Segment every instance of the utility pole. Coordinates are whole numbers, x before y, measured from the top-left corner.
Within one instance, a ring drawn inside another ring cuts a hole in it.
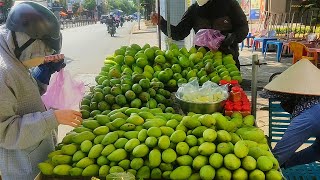
[[[140,17],[141,19],[140,15],[140,11],[141,5],[140,4],[140,0],[137,0],[138,4],[138,29],[140,30],[141,29],[140,24]]]
[[[169,49],[171,42],[171,17],[170,12],[171,14],[170,9],[170,0],[166,0],[166,10],[167,26],[167,49]]]
[[[159,23],[157,28],[158,38],[158,45],[161,50],[161,23]],[[157,16],[158,20],[160,20],[160,0],[157,0],[157,11],[158,15]]]

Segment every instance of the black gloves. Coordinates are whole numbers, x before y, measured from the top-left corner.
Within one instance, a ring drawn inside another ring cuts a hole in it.
[[[52,74],[59,71],[67,65],[64,62],[64,60],[62,60],[58,62],[51,62],[44,64],[42,64],[35,68],[34,69],[32,72],[33,77],[42,83],[48,85]]]
[[[230,47],[234,42],[236,39],[236,35],[232,33],[228,33],[227,35],[221,44],[219,49],[222,53],[227,54],[232,54],[233,52],[233,51]]]

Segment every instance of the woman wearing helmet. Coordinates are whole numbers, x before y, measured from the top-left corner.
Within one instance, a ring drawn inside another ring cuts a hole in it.
[[[239,4],[236,0],[197,0],[197,2],[190,6],[183,16],[181,20],[176,27],[171,25],[171,33],[173,40],[182,40],[190,34],[191,28],[197,33],[201,29],[213,29],[221,31],[226,37],[222,43],[219,50],[226,54],[232,54],[237,66],[240,70],[240,63],[238,58],[239,52],[238,44],[244,40],[248,33],[249,29],[247,19],[242,9]],[[167,22],[162,16],[159,20],[155,20],[156,23],[161,25],[161,31],[167,35]]]
[[[56,142],[55,132],[59,124],[74,126],[81,124],[81,113],[71,110],[46,110],[41,98],[41,96],[49,82],[51,75],[65,66],[64,61],[56,62],[52,62],[44,64],[44,57],[60,51],[61,47],[61,39],[60,26],[57,19],[52,12],[43,6],[33,2],[24,2],[15,6],[10,10],[6,24],[0,27],[0,170],[2,174],[2,179],[7,180],[21,179],[28,180],[33,180],[39,171],[36,165],[40,162],[46,160],[48,153],[53,150]],[[34,68],[31,74],[30,68]]]

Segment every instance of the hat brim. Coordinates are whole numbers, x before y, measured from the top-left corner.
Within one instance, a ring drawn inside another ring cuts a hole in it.
[[[268,84],[263,88],[270,91],[292,94],[307,95],[311,95],[320,96],[320,85],[319,81],[320,75],[320,70],[308,60],[304,59],[303,60],[299,60],[298,62],[291,66]]]

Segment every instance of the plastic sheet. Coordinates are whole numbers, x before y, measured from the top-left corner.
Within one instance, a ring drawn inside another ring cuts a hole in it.
[[[205,82],[201,88],[199,85],[198,80],[194,80],[186,84],[182,84],[179,88],[177,92],[177,96],[178,98],[188,102],[205,103],[215,102],[219,102],[228,98],[229,95],[227,86],[220,86],[210,81]]]

